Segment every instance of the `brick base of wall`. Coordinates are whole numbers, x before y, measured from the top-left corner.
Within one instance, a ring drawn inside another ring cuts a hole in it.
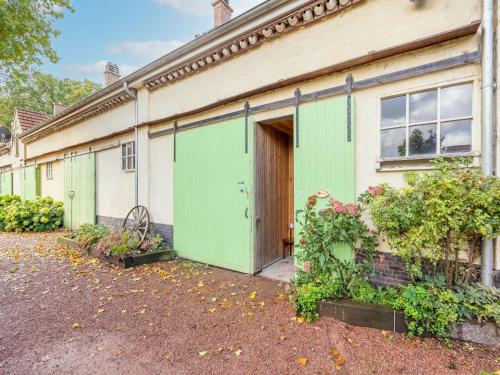
[[[368,278],[373,285],[377,286],[396,287],[407,284],[410,280],[408,272],[402,259],[389,253],[377,252],[374,258],[374,274]],[[494,273],[494,284],[496,288],[500,288],[500,270],[496,270]],[[479,268],[478,273],[479,275]]]
[[[152,223],[154,229],[160,233],[165,239],[166,244],[168,248],[173,248],[173,227],[172,225],[156,223]],[[118,229],[122,227],[124,219],[117,218],[104,216],[97,216],[97,223],[106,225],[112,228]]]
[[[387,253],[378,252],[374,258],[374,274],[369,279],[372,284],[378,286],[396,287],[407,284],[410,280],[409,275],[401,258]]]

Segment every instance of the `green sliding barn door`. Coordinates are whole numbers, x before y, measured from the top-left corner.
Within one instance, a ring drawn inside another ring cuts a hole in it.
[[[253,256],[251,218],[252,201],[251,196],[253,176],[252,163],[253,147],[248,146],[248,153],[245,152],[245,119],[238,119],[176,133],[174,174],[174,247],[180,257],[251,274],[253,270]],[[248,145],[253,145],[253,130],[248,129]]]
[[[96,219],[96,162],[95,153],[91,153],[79,156],[73,156],[65,159],[64,166],[64,206],[65,210],[64,221],[65,227],[72,229],[76,229],[82,224],[87,223],[94,224]]]
[[[355,147],[354,142],[355,138],[354,127],[354,98],[351,98],[351,140],[348,139],[347,97],[338,97],[307,104],[301,105],[299,112],[299,148],[295,144],[294,159],[295,210],[303,209],[308,197],[320,189],[326,189],[331,193],[329,198],[319,199],[318,207],[325,206],[330,197],[348,204],[356,200],[355,185]],[[296,224],[295,235],[297,244],[300,227]]]
[[[41,183],[40,166],[30,166],[21,169],[20,174],[20,195],[22,200],[31,200],[40,195],[41,193]]]
[[[0,175],[0,195],[12,195],[13,193],[13,173],[11,172],[5,172],[1,174]]]

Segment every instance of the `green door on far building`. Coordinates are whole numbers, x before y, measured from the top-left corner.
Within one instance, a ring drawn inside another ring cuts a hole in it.
[[[64,207],[65,211],[64,218],[64,224],[66,228],[74,230],[84,223],[95,224],[96,218],[96,162],[95,153],[90,153],[82,155],[67,157],[64,162]]]

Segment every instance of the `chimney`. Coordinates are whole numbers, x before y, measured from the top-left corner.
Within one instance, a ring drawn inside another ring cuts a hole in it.
[[[120,76],[119,69],[117,65],[110,62],[107,62],[105,67],[104,76],[105,86],[108,86],[116,82],[121,78]]]
[[[66,109],[68,107],[58,103],[54,103],[53,106],[53,114],[54,116],[57,115]]]
[[[233,10],[230,6],[229,4],[229,0],[214,0],[212,4],[213,5],[214,15],[214,26],[216,27],[221,25],[231,20],[231,16],[233,12]]]

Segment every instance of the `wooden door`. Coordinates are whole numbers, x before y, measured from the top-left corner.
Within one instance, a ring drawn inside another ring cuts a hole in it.
[[[256,246],[255,269],[259,271],[283,256],[283,240],[289,237],[289,231],[288,224],[293,222],[290,217],[290,209],[293,204],[293,169],[291,149],[292,135],[270,124],[258,124],[256,131],[256,155],[255,159],[256,185],[256,199],[255,203],[256,211]]]

